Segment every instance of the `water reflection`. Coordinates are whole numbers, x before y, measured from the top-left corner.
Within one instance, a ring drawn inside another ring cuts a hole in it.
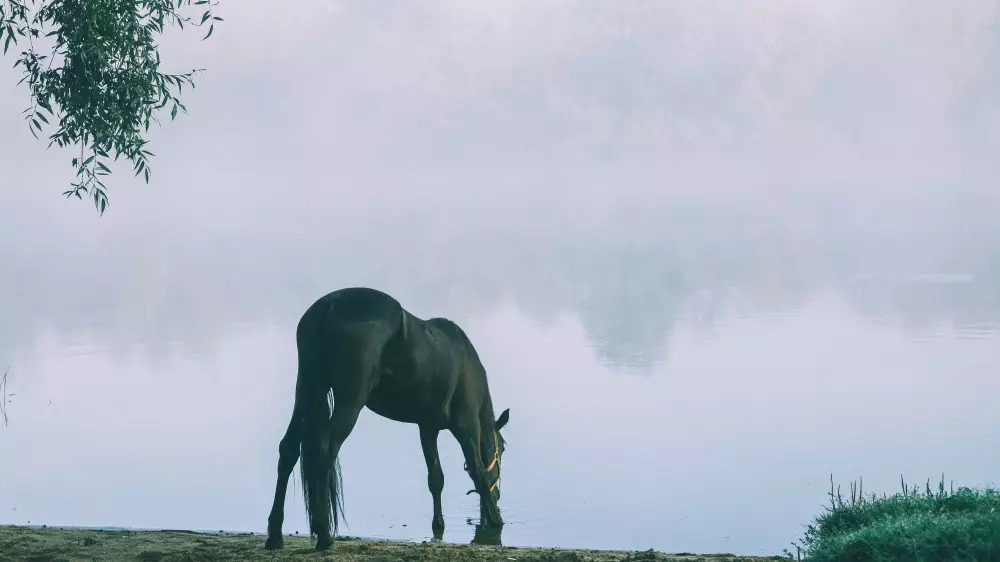
[[[383,236],[344,243],[354,224],[326,230],[333,243],[289,236],[284,239],[218,236],[195,242],[169,226],[139,229],[122,241],[65,248],[40,243],[31,258],[8,247],[0,251],[11,272],[0,282],[0,350],[17,355],[27,352],[48,329],[65,338],[117,349],[140,348],[163,361],[176,343],[192,354],[211,355],[221,339],[244,321],[293,325],[304,304],[335,287],[368,284],[388,290],[420,311],[470,319],[508,300],[545,325],[567,313],[579,319],[602,360],[625,370],[648,373],[654,364],[665,359],[676,321],[698,324],[706,334],[734,319],[796,313],[828,289],[841,292],[861,315],[896,324],[913,333],[947,325],[970,334],[992,334],[1000,321],[1000,249],[986,248],[963,261],[957,241],[936,263],[922,259],[895,267],[899,273],[865,273],[881,257],[898,259],[897,248],[866,244],[843,247],[836,231],[809,239],[789,225],[775,222],[760,230],[751,220],[734,215],[713,217],[718,229],[670,225],[676,214],[661,210],[645,220],[671,227],[629,234],[627,220],[568,237],[550,232],[499,231],[462,225],[408,232],[406,245],[393,243],[399,236],[389,229]],[[971,272],[957,280],[941,277],[945,266]]]
[[[844,219],[822,223],[803,205],[797,214],[727,212],[708,202],[605,210],[587,218],[587,229],[561,218],[558,229],[514,211],[469,203],[463,214],[482,220],[437,220],[434,208],[416,214],[433,219],[417,230],[404,214],[388,214],[366,227],[380,236],[355,237],[361,226],[343,213],[331,225],[307,211],[281,229],[262,218],[261,231],[200,232],[196,241],[175,219],[144,225],[111,223],[96,240],[52,244],[35,228],[18,233],[35,250],[28,255],[17,246],[0,248],[13,273],[0,277],[0,358],[9,366],[9,425],[0,435],[5,458],[20,459],[0,467],[3,481],[25,484],[0,490],[3,522],[263,530],[279,442],[290,408],[295,375],[294,326],[305,307],[326,291],[346,285],[372,285],[392,293],[419,316],[450,315],[471,334],[490,373],[492,390],[512,412],[504,501],[506,544],[773,553],[789,542],[822,504],[827,478],[862,476],[877,489],[893,490],[900,472],[916,478],[943,472],[963,483],[987,482],[997,462],[999,417],[985,398],[996,394],[1000,316],[1000,246],[967,245],[956,228],[921,237],[918,227],[905,233],[917,251],[860,228],[847,232]],[[415,429],[365,414],[343,450],[348,533],[420,540],[429,537],[430,495]],[[446,478],[444,502],[448,541],[495,540],[462,523],[477,513],[457,445],[443,438],[440,447]],[[307,528],[294,482],[286,509],[289,531]],[[942,392],[956,392],[963,400],[941,401]],[[932,411],[911,404],[936,403]]]
[[[469,523],[473,525],[475,530],[470,544],[475,544],[495,546],[502,546],[502,535],[503,527],[487,527],[480,524],[473,524],[470,519]]]
[[[453,278],[439,269],[382,257],[360,277],[399,287],[400,298],[425,315],[451,310],[477,343],[499,400],[513,410],[504,502],[506,543],[702,551],[776,552],[821,505],[827,474],[859,475],[891,492],[898,476],[946,473],[965,483],[987,479],[996,463],[998,416],[985,399],[999,391],[989,365],[999,365],[992,302],[997,285],[978,278],[857,279],[813,285],[794,268],[786,299],[778,298],[785,275],[776,272],[760,281],[734,284],[741,260],[687,261],[664,249],[613,251],[546,253],[540,244],[529,276],[550,280],[535,292],[510,264],[518,252],[494,242],[492,259],[455,268]],[[0,492],[5,521],[156,527],[262,529],[270,499],[277,443],[290,410],[295,366],[293,327],[304,301],[316,295],[308,280],[283,280],[288,292],[266,290],[249,265],[243,283],[225,284],[229,273],[165,252],[153,273],[114,279],[106,300],[97,304],[48,291],[34,297],[34,283],[23,283],[4,321],[5,333],[19,336],[15,325],[37,310],[44,320],[4,348],[10,363],[11,423],[0,437],[7,458],[32,459],[0,467],[6,482],[25,482]],[[343,451],[349,533],[419,540],[429,535],[430,502],[420,448],[414,429],[366,414]],[[448,541],[477,540],[474,528],[461,524],[476,511],[456,444],[441,439]],[[294,483],[287,508],[289,530],[306,528]],[[917,346],[896,326],[937,326],[932,338]],[[988,340],[955,339],[942,325],[981,330]],[[942,384],[964,395],[961,402],[940,402]],[[906,404],[937,403],[932,413]],[[644,377],[613,376],[637,367]],[[476,270],[486,280],[471,288]]]
[[[931,337],[949,328],[967,336],[986,337],[1000,329],[1000,295],[995,288],[1000,278],[991,271],[984,271],[977,275],[965,273],[959,274],[917,275],[902,277],[864,277],[848,281],[843,290],[851,306],[860,313],[877,321],[891,323],[899,326],[914,337]]]
[[[923,474],[942,470],[964,481],[986,478],[997,460],[993,429],[999,421],[985,398],[998,389],[981,367],[1000,361],[995,343],[940,338],[916,349],[892,329],[859,323],[834,296],[823,297],[798,315],[777,322],[763,317],[719,326],[717,339],[706,340],[680,322],[669,361],[648,377],[615,378],[587,346],[584,326],[566,317],[543,327],[530,321],[515,307],[502,307],[467,324],[492,374],[493,391],[512,409],[504,506],[507,543],[681,550],[775,551],[822,502],[826,474],[862,474],[893,489],[896,472]],[[49,461],[5,465],[6,481],[47,482],[43,490],[35,485],[4,489],[1,505],[18,508],[8,519],[102,525],[124,520],[135,526],[260,529],[269,504],[276,452],[294,382],[294,349],[288,329],[246,324],[222,342],[211,360],[180,353],[155,366],[143,354],[100,351],[70,357],[46,351],[14,365],[17,400],[3,446],[15,456]],[[417,436],[412,428],[365,414],[343,452],[349,533],[421,539],[429,533],[430,500]],[[476,535],[462,523],[479,509],[476,499],[465,496],[468,484],[457,444],[441,439],[442,464],[446,473],[446,541],[469,541]],[[938,400],[945,370],[949,387],[980,389],[951,408]],[[287,509],[289,530],[305,528],[301,500],[292,491]],[[63,442],[56,460],[37,443]],[[837,415],[837,404],[847,404],[867,416]],[[933,413],[905,404],[936,402]],[[965,435],[976,447],[947,437]],[[63,349],[58,341],[49,341],[47,350]]]

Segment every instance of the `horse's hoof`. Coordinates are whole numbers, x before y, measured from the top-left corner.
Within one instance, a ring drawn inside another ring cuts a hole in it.
[[[280,535],[268,537],[265,543],[265,550],[279,550],[283,548],[283,537],[284,536]]]

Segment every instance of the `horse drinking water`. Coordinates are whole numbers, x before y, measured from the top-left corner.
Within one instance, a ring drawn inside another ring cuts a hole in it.
[[[432,528],[435,538],[442,538],[444,527],[441,500],[444,479],[436,443],[439,432],[447,429],[461,445],[467,470],[480,497],[480,528],[498,533],[503,524],[498,505],[501,458],[506,448],[500,431],[509,420],[509,408],[496,419],[484,367],[467,335],[454,323],[441,317],[423,320],[410,314],[391,296],[370,288],[346,288],[324,295],[305,311],[297,326],[298,371],[292,416],[279,447],[278,473],[273,505],[268,520],[267,550],[283,547],[282,527],[288,479],[300,455],[304,502],[318,551],[330,548],[343,510],[338,454],[364,407],[388,419],[417,425],[428,472],[428,484],[433,500]],[[327,397],[332,394],[332,412]]]

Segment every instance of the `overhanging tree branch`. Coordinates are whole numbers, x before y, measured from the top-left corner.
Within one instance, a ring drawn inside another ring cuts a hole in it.
[[[213,35],[214,23],[224,21],[212,12],[219,0],[0,0],[0,38],[6,55],[12,44],[25,46],[13,66],[23,68],[24,75],[19,83],[27,82],[31,95],[31,105],[24,113],[30,130],[37,139],[46,127],[56,128],[48,137],[50,146],[80,146],[80,156],[72,159],[77,178],[63,195],[81,199],[87,194],[102,215],[108,205],[107,187],[103,178],[111,174],[108,161],[124,157],[132,163],[135,176],[142,175],[147,184],[151,173],[146,135],[152,122],[159,122],[156,114],[168,106],[171,120],[186,109],[180,98],[184,84],[194,87],[193,79],[200,69],[181,74],[160,73],[160,57],[155,39],[169,25],[208,27],[203,40]],[[180,13],[185,7],[201,11],[201,18],[193,19]]]

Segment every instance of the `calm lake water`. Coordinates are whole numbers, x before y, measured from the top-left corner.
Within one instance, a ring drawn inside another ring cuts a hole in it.
[[[95,238],[52,241],[31,224],[16,227],[21,244],[4,248],[0,327],[0,356],[8,366],[6,424],[0,433],[2,523],[244,530],[263,531],[272,491],[278,443],[290,412],[295,378],[294,324],[313,299],[335,287],[362,284],[385,288],[419,316],[449,315],[466,328],[487,366],[497,407],[511,409],[504,482],[505,544],[773,553],[787,545],[824,503],[831,472],[840,483],[861,476],[869,490],[892,492],[901,474],[914,481],[941,476],[971,485],[994,482],[1000,458],[1000,412],[990,406],[1000,389],[996,247],[944,254],[958,270],[904,268],[903,249],[779,229],[780,223],[716,216],[681,227],[636,228],[634,220],[610,220],[591,233],[462,226],[435,226],[373,238],[347,224],[322,228],[304,220],[297,226],[301,243],[220,232],[193,240],[180,224],[128,225],[124,214],[95,221]],[[416,428],[365,413],[342,452],[349,534],[411,539],[428,538],[431,506]],[[473,534],[465,519],[478,515],[457,444],[443,434],[440,446],[446,475],[446,541],[467,542]],[[307,529],[297,487],[287,503],[287,531]],[[305,232],[321,233],[336,241],[323,248]],[[470,203],[467,211],[488,221],[489,214]]]
[[[33,140],[19,114],[29,104],[16,71],[0,70],[0,365],[8,368],[0,442],[0,523],[264,531],[272,497],[279,442],[290,414],[296,374],[294,324],[316,298],[339,287],[363,285],[384,289],[419,317],[451,317],[468,332],[486,365],[497,408],[510,408],[503,486],[504,544],[778,554],[823,509],[831,475],[841,485],[863,476],[866,490],[893,493],[901,478],[996,486],[1000,459],[1000,242],[996,115],[991,92],[975,90],[997,66],[980,53],[996,34],[968,35],[958,23],[986,21],[974,12],[961,19],[925,13],[944,3],[892,12],[868,26],[866,3],[842,2],[829,14],[808,12],[804,2],[773,2],[762,12],[702,13],[698,3],[646,3],[657,15],[588,3],[552,2],[538,20],[535,3],[462,12],[467,3],[397,3],[393,10],[325,0],[308,2],[308,15],[275,22],[268,2],[234,2],[211,41],[170,45],[170,71],[209,67],[186,102],[192,114],[153,132],[153,179],[147,187],[117,167],[107,215],[59,195],[73,179],[69,153]],[[432,509],[417,429],[364,413],[342,452],[348,535],[427,539]],[[469,542],[478,509],[454,439],[441,435],[447,541]],[[296,471],[286,507],[286,531],[307,530]],[[881,30],[916,10],[921,15],[891,36]]]

